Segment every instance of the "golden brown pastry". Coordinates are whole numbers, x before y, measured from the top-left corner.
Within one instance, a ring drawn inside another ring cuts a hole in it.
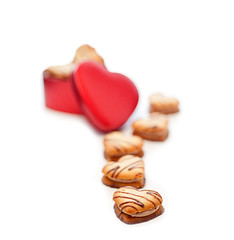
[[[110,161],[103,167],[102,171],[104,175],[102,179],[102,182],[106,185],[112,187],[117,188],[125,186],[131,186],[137,188],[141,188],[144,186],[145,180],[144,176],[145,174],[144,168],[144,164],[143,160],[139,157],[131,155],[126,155],[122,157],[117,161]]]
[[[70,76],[73,71],[75,67],[75,64],[73,63],[68,63],[70,64],[62,65],[52,66],[48,68],[44,71],[45,76],[47,76],[59,79],[66,79]]]
[[[161,94],[157,93],[158,94],[152,94],[150,97],[150,112],[159,112],[167,114],[174,113],[178,112],[179,110],[179,102],[176,98],[172,97],[167,97]]]
[[[62,80],[67,80],[68,77],[70,77],[73,71],[77,66],[79,64],[85,61],[93,61],[104,65],[104,61],[102,57],[101,56],[97,54],[96,50],[90,46],[86,44],[84,45],[83,45],[77,49],[73,60],[71,63],[64,65],[51,66],[44,71],[44,75],[47,77],[51,77]]]
[[[150,118],[138,120],[134,121],[132,125],[133,131],[133,135],[136,135],[148,140],[155,141],[163,141],[167,138],[168,134],[168,120],[166,115],[159,113],[151,113]]]
[[[162,214],[164,210],[162,204],[163,200],[161,196],[158,192],[151,190],[139,190],[135,188],[127,186],[129,187],[123,187],[118,189],[113,195],[113,199],[115,202],[114,209],[117,217],[122,221],[128,224],[131,224],[143,222],[150,220]]]
[[[116,161],[121,157],[125,155],[133,155],[141,157],[143,156],[143,149],[142,151],[143,142],[142,138],[141,138],[137,136],[126,136],[122,133],[118,131],[114,131],[114,132],[109,133],[104,136],[104,154],[105,158],[109,161]]]
[[[79,48],[77,50],[75,54],[74,58],[72,62],[76,64],[80,64],[81,62],[88,61],[93,61],[104,65],[104,61],[102,57],[99,55],[98,54],[94,48],[86,44],[84,45],[83,45]]]

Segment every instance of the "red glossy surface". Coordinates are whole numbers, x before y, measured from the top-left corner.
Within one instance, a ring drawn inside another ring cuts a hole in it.
[[[123,125],[127,120],[130,116],[134,110],[138,102],[139,95],[137,89],[131,80],[125,76],[117,73],[111,73],[104,67],[102,65],[91,62],[82,63],[74,73],[73,82],[78,95],[80,96],[81,102],[80,100],[82,111],[87,117],[93,125],[102,131],[109,131],[117,129]]]
[[[46,77],[43,73],[44,81],[45,101],[45,105],[49,108],[60,111],[64,112],[77,114],[81,114],[81,110],[79,101],[71,83],[71,80],[72,76],[64,80],[48,77]]]

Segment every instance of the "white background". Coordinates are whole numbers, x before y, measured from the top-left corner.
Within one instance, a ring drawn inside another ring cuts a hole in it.
[[[233,239],[234,189],[233,163],[234,159],[233,149],[234,119],[233,109],[234,53],[234,1],[199,0],[193,1],[183,0],[171,1],[62,1],[0,1],[0,74],[1,78],[0,97],[0,141],[0,239],[34,239],[105,239],[142,239],[146,237],[153,239]],[[101,170],[106,161],[103,156],[102,135],[94,130],[83,117],[48,110],[44,106],[42,71],[50,65],[67,63],[71,61],[76,49],[84,42],[94,46],[104,59],[109,70],[127,75],[134,81],[140,91],[140,100],[136,110],[124,128],[127,135],[131,133],[130,125],[133,120],[148,115],[148,98],[151,93],[158,92],[177,97],[181,103],[181,112],[170,117],[170,136],[164,143],[145,142],[146,188],[157,190],[164,198],[165,214],[149,222],[136,225],[125,225],[114,214],[112,196],[114,191],[101,183]]]

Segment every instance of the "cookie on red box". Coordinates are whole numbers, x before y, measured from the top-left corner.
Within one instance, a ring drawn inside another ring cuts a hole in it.
[[[94,48],[88,45],[83,45],[77,49],[76,53],[72,62],[68,64],[64,65],[59,65],[48,67],[43,73],[44,82],[45,98],[45,103],[47,107],[56,110],[70,113],[81,114],[82,112],[79,99],[76,93],[72,84],[72,74],[75,68],[80,64],[85,61],[93,61],[98,63],[104,66],[104,61],[100,55],[98,55]]]
[[[83,45],[77,49],[73,60],[71,63],[63,65],[59,65],[48,67],[44,72],[44,77],[50,77],[55,79],[56,78],[59,80],[68,80],[68,79],[71,75],[73,71],[77,66],[79,64],[86,61],[91,61],[99,63],[103,65],[104,65],[104,61],[102,57],[97,53],[95,49],[90,46],[86,44],[84,45]]]
[[[102,57],[98,54],[94,48],[86,44],[77,49],[73,60],[72,63],[77,64],[79,64],[86,61],[91,61],[104,65],[104,61]]]

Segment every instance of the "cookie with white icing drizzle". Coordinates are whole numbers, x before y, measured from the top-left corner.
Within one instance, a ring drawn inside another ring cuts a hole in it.
[[[135,188],[127,186],[128,187],[123,187],[118,189],[113,195],[113,199],[115,202],[114,209],[117,216],[120,220],[128,224],[131,224],[143,222],[150,220],[162,214],[164,210],[162,204],[163,200],[160,194],[153,190],[139,190]]]
[[[148,140],[155,141],[163,141],[167,138],[168,134],[168,120],[166,115],[165,114],[157,113],[151,113],[150,118],[137,120],[133,122],[132,126],[133,130],[133,135],[136,135]]]
[[[104,136],[104,154],[105,158],[109,161],[116,161],[121,157],[125,155],[133,155],[141,157],[143,156],[143,151],[142,149],[143,145],[143,141],[141,137],[137,136],[126,136],[122,133],[118,131],[114,131],[114,132],[109,133]]]
[[[172,97],[167,97],[161,94],[157,93],[158,94],[152,94],[150,97],[150,112],[159,112],[167,114],[174,113],[178,112],[179,110],[179,102],[176,98]]]
[[[143,160],[139,157],[131,155],[126,155],[122,157],[117,161],[110,161],[103,167],[102,171],[104,175],[102,179],[102,181],[105,185],[116,188],[127,186],[131,186],[136,188],[140,188],[144,187],[145,181],[144,174],[145,176],[144,164]]]

